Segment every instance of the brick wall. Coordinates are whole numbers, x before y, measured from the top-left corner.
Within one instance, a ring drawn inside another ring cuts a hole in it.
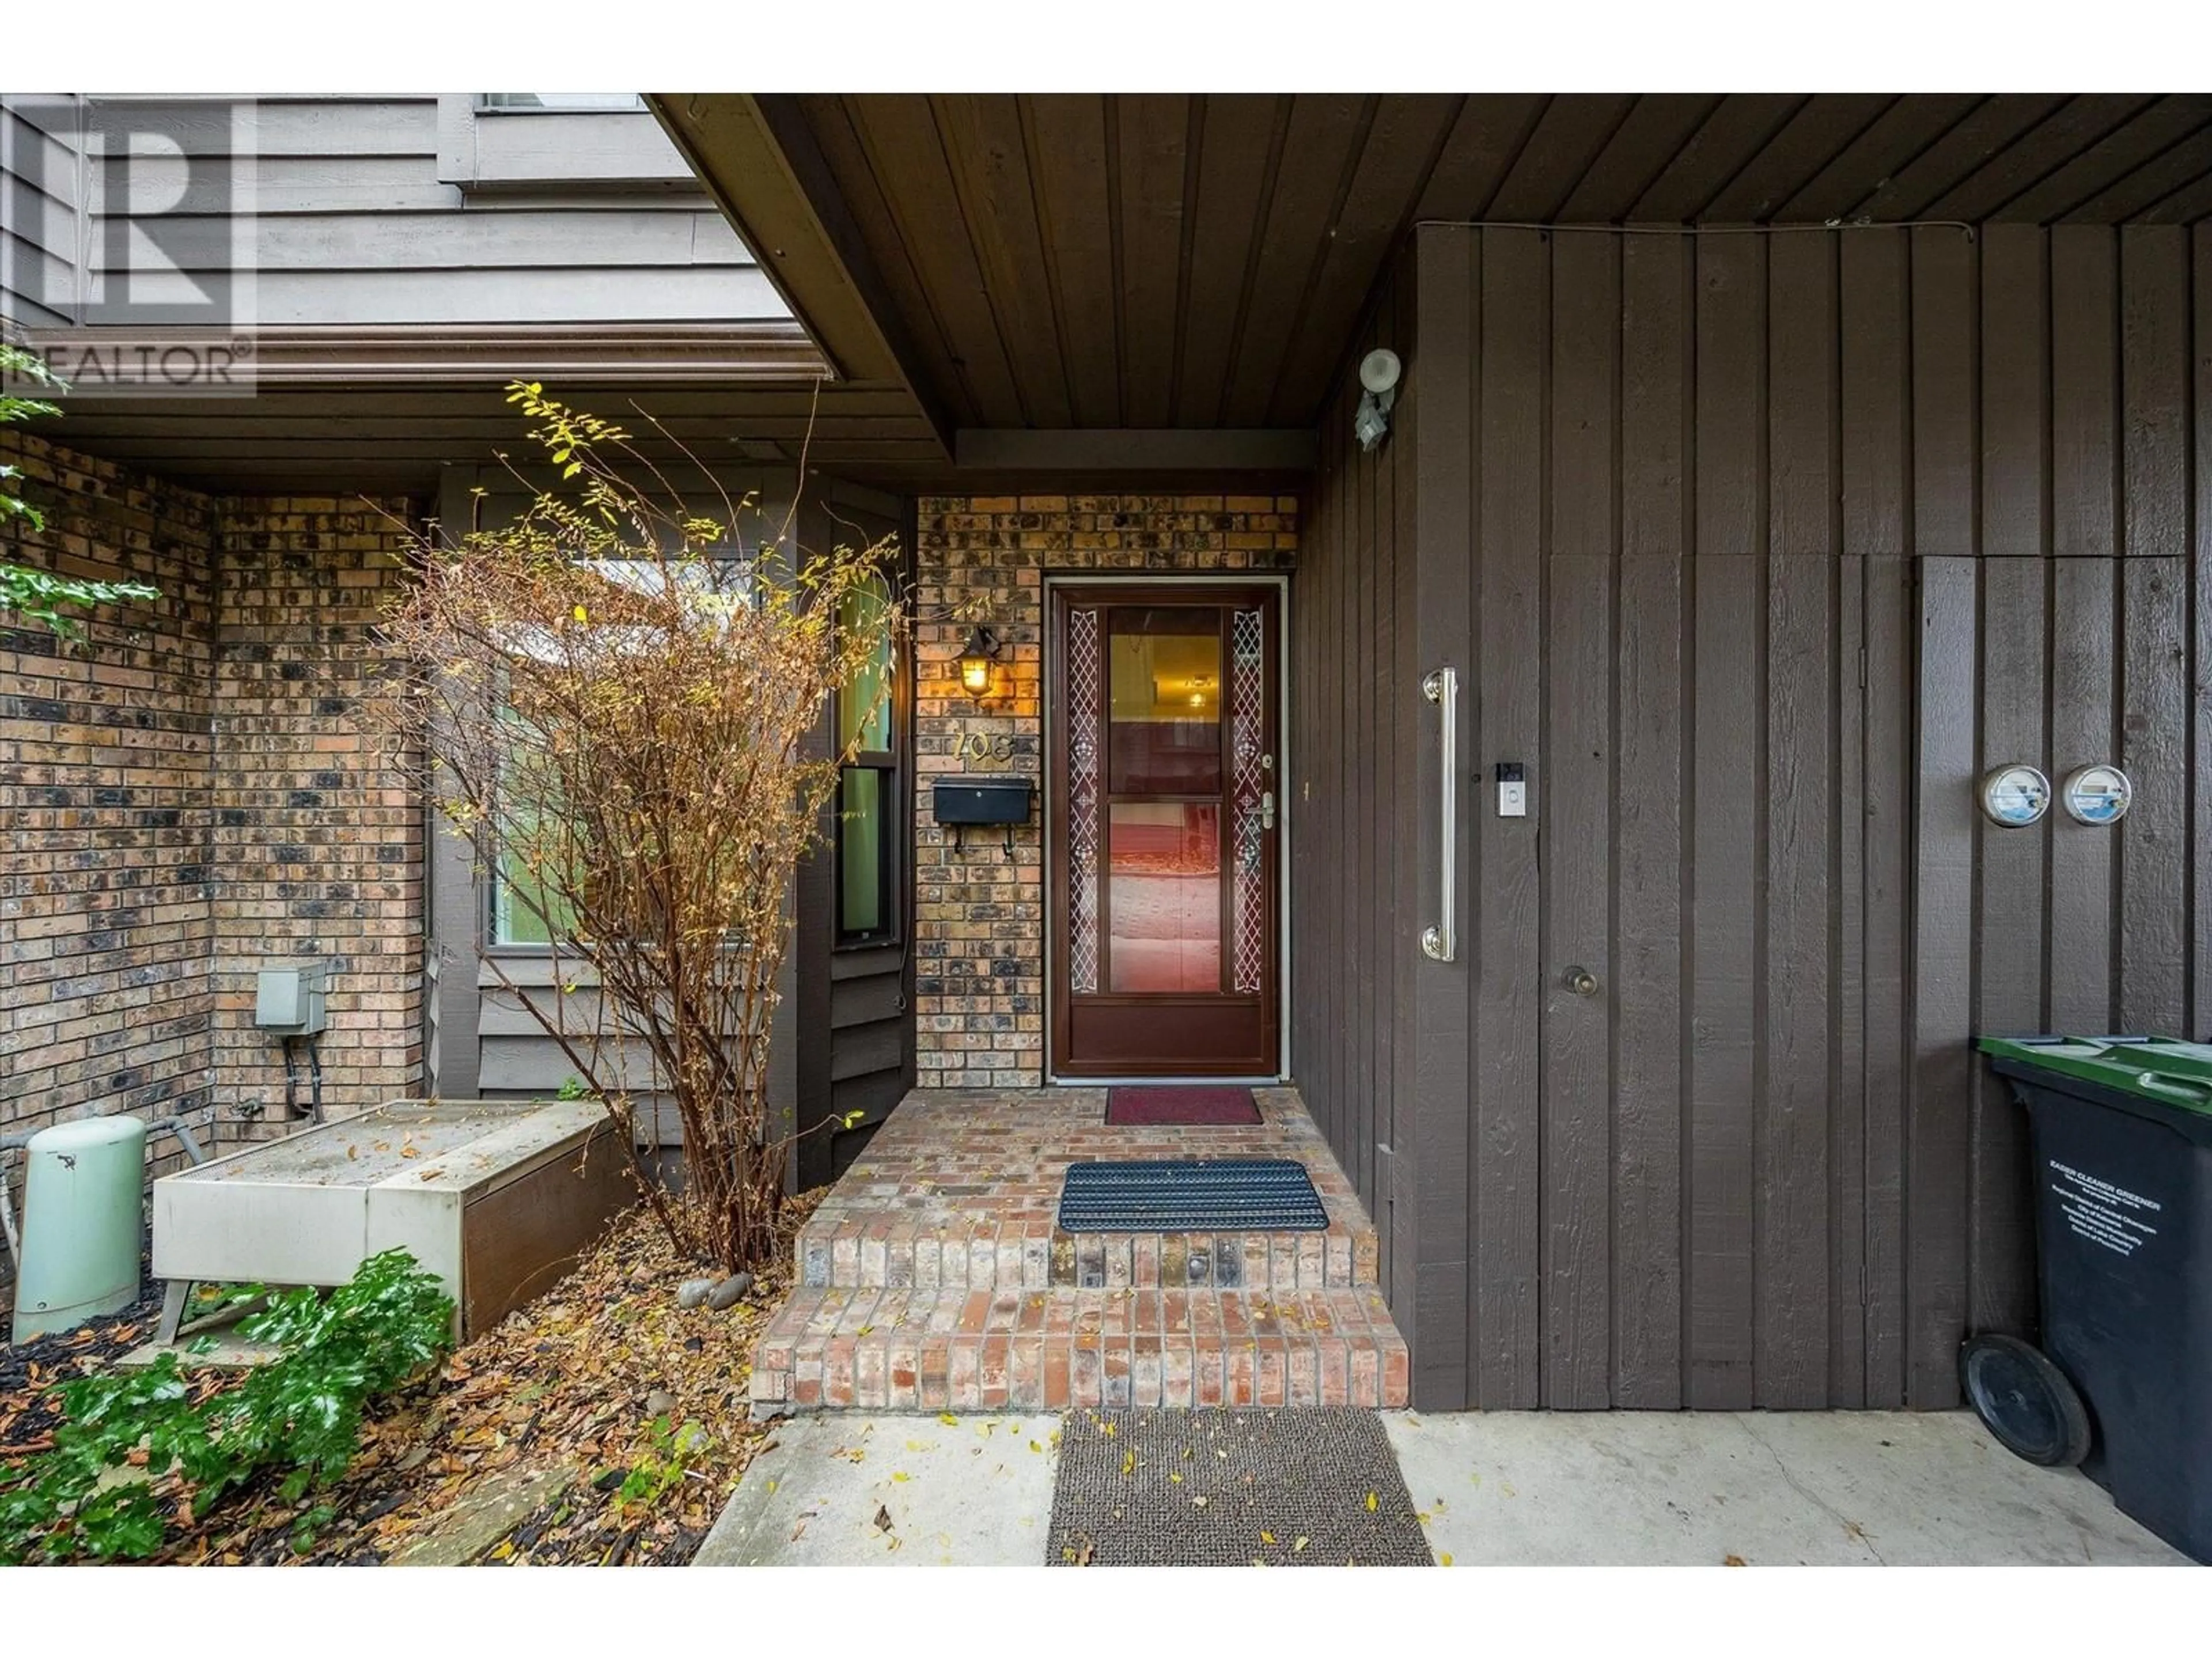
[[[330,1029],[319,1041],[325,1110],[352,1111],[418,1089],[422,1066],[421,974],[423,948],[423,818],[409,781],[411,757],[383,757],[356,713],[375,656],[371,632],[403,563],[405,503],[283,497],[226,501],[220,526],[211,794],[214,1097],[219,1117],[247,1133],[277,1133],[284,1126],[282,1050],[252,1024],[257,970],[315,958],[325,968]]]
[[[915,947],[918,1068],[923,1087],[1023,1086],[1040,1082],[1044,1070],[1044,874],[1039,823],[1015,832],[1015,860],[1005,860],[1000,836],[971,833],[960,855],[933,819],[931,785],[946,773],[1015,771],[1042,781],[1041,679],[1043,585],[1048,574],[1091,572],[1127,576],[1287,569],[1295,559],[1297,507],[1295,496],[1121,495],[926,496],[919,503],[917,544]],[[973,622],[984,623],[1004,644],[994,693],[980,708],[958,684],[957,659]],[[981,758],[962,748],[980,734],[991,752]]]
[[[206,497],[142,478],[15,431],[0,431],[0,457],[22,467],[21,493],[44,511],[47,530],[0,529],[0,557],[76,576],[148,581],[162,590],[160,601],[92,614],[82,647],[64,650],[46,629],[0,615],[0,1130],[21,1133],[97,1111],[185,1117],[206,1140],[213,1107],[207,1054],[212,1004],[208,825],[212,763],[210,690],[216,635],[211,579],[216,510]],[[162,1169],[177,1160],[173,1139],[157,1143]]]
[[[0,1128],[11,1133],[96,1112],[184,1116],[216,1146],[283,1129],[283,1072],[278,1047],[252,1028],[254,969],[319,957],[330,974],[330,1030],[321,1041],[326,1109],[348,1112],[421,1086],[422,830],[404,769],[380,757],[352,718],[371,658],[370,628],[399,567],[401,502],[203,496],[12,431],[0,433],[0,453],[19,464],[49,528],[0,535],[0,556],[48,569],[144,580],[163,590],[161,601],[94,614],[83,649],[64,649],[41,628],[0,624]]]

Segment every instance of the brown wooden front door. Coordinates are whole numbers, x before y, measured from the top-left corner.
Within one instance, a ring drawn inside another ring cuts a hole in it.
[[[1276,1076],[1279,1072],[1279,853],[1283,799],[1278,732],[1279,592],[1273,586],[1123,586],[1056,587],[1050,609],[1051,668],[1048,688],[1052,1073],[1064,1077]]]

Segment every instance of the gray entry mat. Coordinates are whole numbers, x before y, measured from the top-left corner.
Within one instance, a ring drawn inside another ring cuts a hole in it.
[[[1066,1169],[1058,1222],[1065,1232],[1117,1231],[1321,1231],[1328,1226],[1327,1214],[1305,1166],[1291,1159],[1097,1160],[1074,1163]]]
[[[1065,1418],[1046,1559],[1050,1565],[1430,1565],[1433,1559],[1379,1417],[1370,1410],[1325,1407],[1074,1410]]]

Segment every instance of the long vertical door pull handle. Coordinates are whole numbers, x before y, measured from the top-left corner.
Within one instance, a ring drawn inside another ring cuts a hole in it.
[[[1455,669],[1447,666],[1428,672],[1421,684],[1425,699],[1440,706],[1440,840],[1439,921],[1422,932],[1420,945],[1425,957],[1443,963],[1455,959],[1456,712],[1458,682]]]

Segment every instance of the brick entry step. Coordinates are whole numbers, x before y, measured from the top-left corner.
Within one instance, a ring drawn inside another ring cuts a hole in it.
[[[1377,1288],[1378,1242],[1372,1224],[1293,1089],[1255,1090],[1264,1121],[1254,1126],[1106,1127],[1103,1090],[916,1091],[899,1106],[811,1217],[796,1244],[800,1285],[756,1350],[750,1393],[757,1413],[824,1408],[977,1410],[1152,1406],[1404,1406],[1408,1397],[1408,1353]],[[1066,1166],[1083,1158],[1294,1157],[1308,1167],[1329,1220],[1325,1231],[1292,1234],[1067,1234],[1054,1225]]]
[[[1375,1285],[1305,1290],[923,1290],[835,1286],[799,1290],[771,1324],[756,1352],[750,1386],[754,1411],[855,1408],[981,1411],[1081,1407],[1406,1405],[1408,1396],[1408,1353]]]

